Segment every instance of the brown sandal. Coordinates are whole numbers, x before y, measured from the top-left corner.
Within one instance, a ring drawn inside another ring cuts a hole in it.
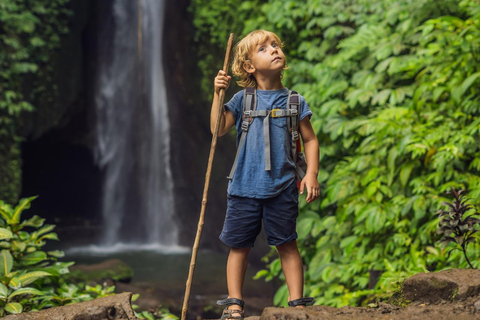
[[[223,311],[222,315],[221,320],[233,319],[234,320],[243,320],[244,318],[244,311],[243,309],[244,305],[244,301],[239,299],[233,298],[227,298],[229,299],[219,300],[217,301],[217,305],[225,305],[227,306]],[[241,310],[235,309],[227,309],[232,305],[238,305],[242,308]]]

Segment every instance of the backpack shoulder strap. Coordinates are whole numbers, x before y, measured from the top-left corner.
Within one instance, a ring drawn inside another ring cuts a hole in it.
[[[297,141],[299,137],[298,130],[299,121],[300,103],[300,95],[295,91],[290,91],[287,102],[287,110],[291,110],[297,114],[296,116],[292,116],[287,118],[287,123],[288,129],[291,134],[292,138],[292,152],[293,160],[296,161]]]
[[[303,154],[300,154],[296,151],[301,149],[298,131],[299,123],[300,103],[301,105],[300,95],[294,91],[290,91],[288,98],[287,105],[287,109],[295,115],[287,119],[288,128],[291,133],[292,139],[291,144],[292,158],[295,164],[296,175],[298,181],[302,180],[305,175],[306,165],[305,159]]]
[[[254,118],[251,116],[251,112],[255,112],[257,105],[257,98],[256,89],[252,87],[246,87],[243,94],[244,95],[242,111],[242,125],[241,127],[242,131],[240,139],[237,146],[237,150],[234,162],[231,169],[229,176],[227,178],[232,180],[238,163],[238,159],[241,151],[245,142],[249,127],[252,122]]]
[[[248,117],[248,111],[255,111],[257,106],[257,100],[256,89],[253,87],[248,87],[244,89],[244,96],[242,113],[242,117],[243,121],[248,120],[248,125],[253,121],[253,117]],[[243,129],[243,122],[242,124],[242,131]],[[246,130],[247,132],[248,130],[248,126]]]

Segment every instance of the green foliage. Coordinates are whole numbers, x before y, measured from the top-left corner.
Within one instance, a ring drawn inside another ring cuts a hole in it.
[[[323,188],[323,201],[308,205],[301,199],[298,227],[300,251],[307,266],[305,295],[316,297],[316,304],[339,306],[361,304],[376,296],[382,296],[404,278],[414,273],[440,270],[454,266],[467,267],[467,262],[458,251],[448,256],[449,247],[439,250],[432,245],[437,241],[435,213],[446,199],[441,195],[452,188],[467,189],[474,205],[480,201],[480,5],[479,0],[392,0],[370,1],[365,0],[245,1],[227,1],[228,5],[213,6],[210,1],[196,0],[192,4],[199,41],[200,65],[209,84],[213,81],[212,72],[219,67],[212,63],[213,52],[219,52],[228,32],[244,33],[259,28],[273,30],[283,39],[290,69],[285,72],[285,84],[305,96],[314,114],[311,121],[320,143],[321,155],[319,178]],[[260,275],[267,278],[282,277],[278,260],[270,260],[269,266]],[[480,247],[478,242],[472,245],[472,265],[479,267]],[[286,288],[282,286],[275,297],[275,304],[286,304]],[[380,271],[381,275],[374,287],[369,287],[371,271]],[[204,86],[205,94],[210,93],[213,88]]]
[[[42,248],[48,240],[58,240],[57,234],[53,232],[55,225],[44,225],[45,219],[35,216],[22,221],[22,213],[31,207],[31,202],[38,197],[22,198],[17,206],[13,207],[0,200],[0,317],[8,313],[19,313],[29,311],[36,311],[52,307],[62,306],[94,299],[111,295],[115,293],[115,286],[99,285],[92,286],[79,282],[72,283],[72,279],[84,279],[78,274],[69,277],[69,268],[74,262],[61,262],[57,260],[65,255],[61,250],[44,252]],[[174,320],[179,319],[164,308],[160,307],[153,313],[146,311],[140,312],[136,315],[141,319],[151,319]],[[131,276],[131,269],[120,266],[119,271]],[[114,278],[110,272],[102,274]],[[135,295],[134,302],[139,296]]]
[[[133,304],[132,303],[132,307],[135,311],[134,312],[136,317],[140,319],[155,320],[178,320],[179,318],[173,314],[166,308],[159,306],[154,312],[148,311],[137,311],[139,307],[137,305]],[[136,301],[139,297],[139,294],[134,294],[132,297],[132,302]]]
[[[193,14],[193,21],[196,29],[195,40],[198,44],[199,66],[204,74],[200,85],[202,90],[205,94],[205,101],[211,101],[213,94],[213,80],[217,73],[223,66],[224,55],[227,41],[230,33],[234,33],[238,41],[240,35],[246,30],[244,25],[251,15],[252,11],[266,1],[262,0],[246,1],[242,2],[237,0],[216,0],[212,1],[196,0],[192,0],[190,10]]]
[[[65,255],[60,251],[42,251],[47,240],[58,240],[57,234],[53,232],[54,226],[44,224],[45,220],[37,216],[22,221],[22,213],[30,207],[31,203],[36,197],[21,199],[17,206],[13,207],[0,200],[0,316],[4,315],[5,311],[9,313],[19,313],[25,311],[38,310],[50,307],[85,301],[112,294],[115,287],[104,287],[100,286],[92,287],[81,284],[76,285],[71,283],[67,283],[62,276],[69,272],[68,267],[74,263],[68,262],[61,262],[57,260]]]
[[[475,224],[480,226],[480,219],[476,218],[473,214],[479,214],[472,210],[473,206],[471,204],[467,204],[468,199],[464,199],[463,190],[457,191],[452,189],[455,199],[452,203],[444,202],[443,204],[448,207],[448,210],[439,210],[437,213],[440,218],[439,227],[436,233],[444,235],[439,241],[447,244],[451,242],[455,243],[460,247],[469,266],[473,269],[473,267],[467,256],[467,247],[469,243],[475,243],[476,241],[474,234],[479,230],[475,228]],[[450,249],[449,254],[454,250],[459,248]]]
[[[53,66],[51,62],[60,44],[60,36],[68,32],[67,23],[67,16],[71,13],[65,8],[69,0],[39,0],[34,2],[25,0],[1,0],[0,5],[0,119],[0,175],[2,179],[0,186],[0,197],[10,203],[16,202],[20,191],[21,169],[19,145],[21,135],[19,131],[23,125],[21,115],[26,112],[32,112],[34,108],[33,104],[36,100],[47,99],[50,103],[55,96],[55,87],[53,83]]]

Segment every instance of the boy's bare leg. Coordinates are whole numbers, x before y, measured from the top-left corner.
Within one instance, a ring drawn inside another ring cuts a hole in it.
[[[231,248],[230,251],[227,262],[227,283],[229,298],[235,298],[243,300],[242,293],[242,289],[245,275],[247,267],[248,257],[249,252],[252,248]],[[241,310],[241,307],[237,305],[233,305],[228,308]]]
[[[304,297],[303,296],[303,263],[300,255],[298,249],[296,241],[292,241],[287,243],[282,244],[276,247],[279,253],[282,267],[286,280],[289,292],[289,296],[288,300],[290,301]]]

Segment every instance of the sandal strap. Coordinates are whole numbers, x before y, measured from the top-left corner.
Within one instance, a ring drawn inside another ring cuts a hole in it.
[[[221,320],[231,319],[238,320],[243,320],[244,318],[244,310],[230,309],[227,308],[229,307],[225,308],[222,315]],[[234,313],[236,314],[238,315],[234,315]]]
[[[227,307],[233,305],[239,305],[243,310],[244,305],[244,301],[236,298],[226,298],[228,299],[219,300],[217,301],[217,305],[226,305]]]
[[[301,306],[305,306],[308,304],[313,304],[314,302],[314,298],[310,297],[303,297],[305,298],[301,298],[293,300],[288,302],[288,306],[292,307]]]

